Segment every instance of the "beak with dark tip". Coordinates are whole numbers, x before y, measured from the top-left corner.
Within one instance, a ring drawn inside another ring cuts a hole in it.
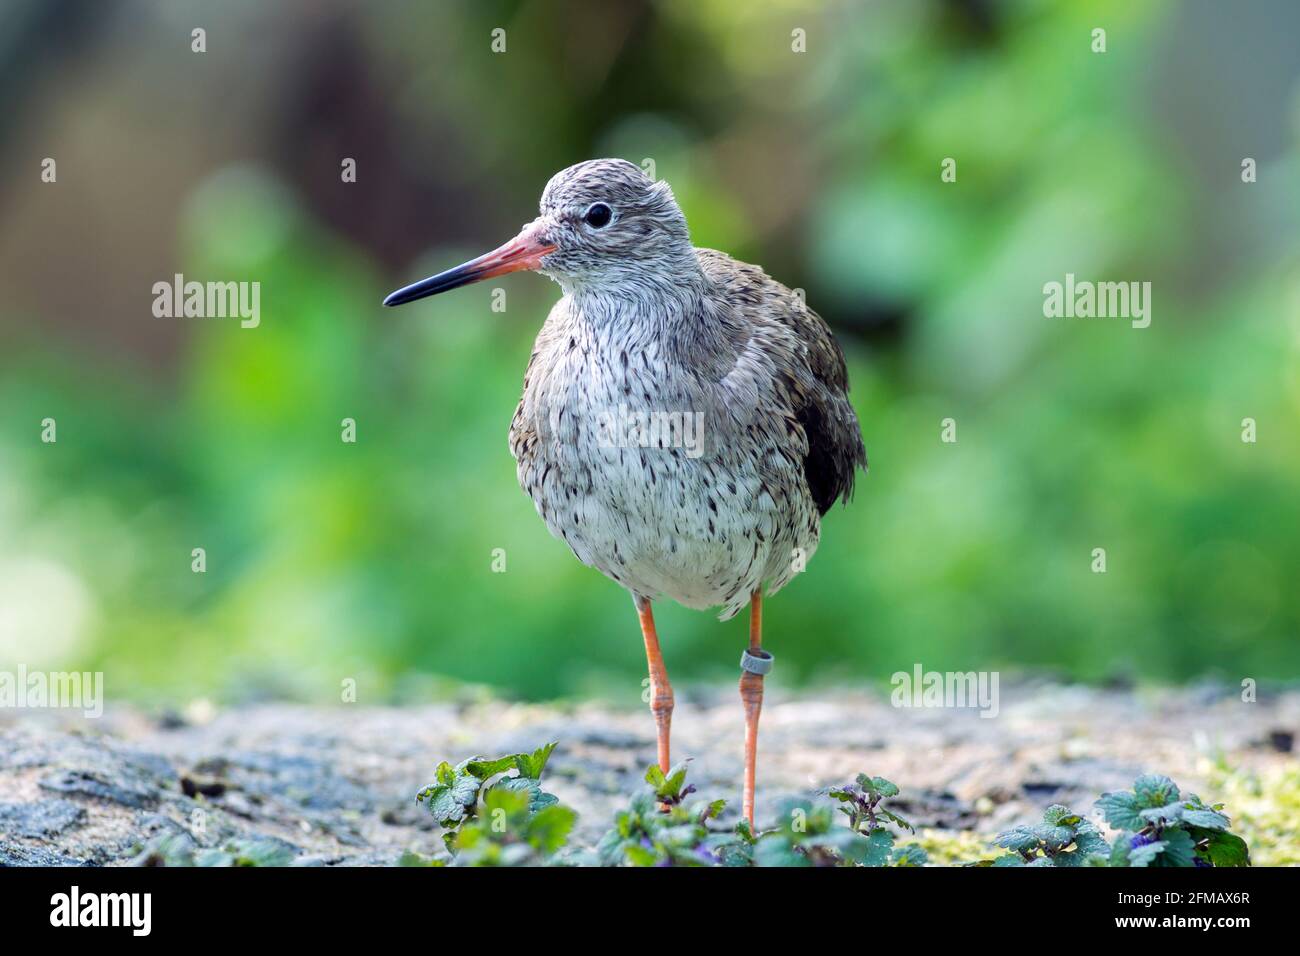
[[[396,306],[483,280],[518,271],[539,269],[543,257],[556,250],[556,246],[545,239],[539,221],[525,227],[518,236],[493,251],[456,267],[395,291],[384,299],[383,306]]]

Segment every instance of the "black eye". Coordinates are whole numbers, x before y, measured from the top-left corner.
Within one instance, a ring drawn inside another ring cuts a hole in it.
[[[612,210],[607,204],[597,202],[590,206],[584,217],[584,221],[589,225],[597,229],[602,228],[608,224],[612,217]]]

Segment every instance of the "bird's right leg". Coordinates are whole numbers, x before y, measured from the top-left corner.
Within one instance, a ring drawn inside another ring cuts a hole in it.
[[[761,648],[762,618],[762,595],[760,587],[751,594],[750,638],[748,650],[741,657],[742,674],[739,685],[745,717],[744,762],[744,776],[742,794],[742,815],[752,831],[754,827],[754,804],[755,800],[758,727],[763,698],[764,675],[771,669],[773,657]]]
[[[649,672],[650,707],[656,723],[658,759],[660,769],[666,774],[670,767],[670,733],[671,719],[674,706],[674,698],[663,661],[655,626],[650,601],[635,595],[634,600],[637,609],[646,650]]]

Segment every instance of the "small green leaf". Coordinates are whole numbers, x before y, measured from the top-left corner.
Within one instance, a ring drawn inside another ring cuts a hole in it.
[[[889,810],[879,807],[876,811],[877,815],[884,818],[909,831],[915,832],[915,827],[909,821]]]
[[[1038,834],[1030,826],[1018,825],[1000,833],[992,840],[993,844],[1018,853],[1023,853],[1037,848],[1040,842]]]
[[[540,779],[543,771],[551,755],[559,743],[554,741],[542,746],[531,754],[518,754],[514,756],[514,762],[521,776],[536,780]]]
[[[441,825],[446,826],[457,823],[464,817],[466,807],[455,798],[451,786],[437,786],[428,792],[428,808],[431,814]]]
[[[625,857],[631,865],[638,867],[654,867],[659,860],[654,853],[637,843],[628,843],[624,848]]]
[[[1169,867],[1194,867],[1195,853],[1195,845],[1190,835],[1185,830],[1178,828],[1167,828],[1163,834],[1164,849],[1154,865]]]
[[[1238,867],[1251,865],[1247,845],[1243,839],[1234,834],[1223,832],[1213,832],[1201,855],[1217,867]]]
[[[462,765],[463,771],[481,780],[485,780],[496,774],[504,772],[515,766],[516,756],[512,755],[491,760],[480,757],[473,758]]]
[[[1129,849],[1126,866],[1137,868],[1150,866],[1159,857],[1166,847],[1166,843],[1162,840]]]
[[[1152,823],[1174,823],[1180,821],[1183,817],[1184,809],[1181,803],[1174,802],[1161,806],[1141,810],[1138,815],[1145,821]]]
[[[1137,778],[1133,789],[1136,796],[1136,801],[1140,808],[1150,808],[1163,806],[1179,800],[1179,787],[1169,778],[1162,775],[1144,775]]]
[[[886,830],[878,829],[866,836],[851,830],[837,828],[833,833],[832,845],[839,856],[860,866],[871,867],[883,867],[889,862],[890,853],[893,848],[893,835]]]
[[[1182,820],[1189,825],[1212,830],[1226,830],[1230,823],[1226,816],[1216,811],[1206,808],[1199,809],[1183,809]]]
[[[1083,818],[1075,814],[1066,807],[1061,805],[1051,805],[1044,813],[1044,822],[1052,825],[1073,827],[1079,823]]]
[[[1145,823],[1138,812],[1138,799],[1133,793],[1125,791],[1103,793],[1095,805],[1101,811],[1106,822],[1115,829],[1133,831],[1141,830]]]
[[[891,852],[889,865],[897,867],[922,867],[928,862],[928,855],[923,848],[914,844],[898,847]]]
[[[663,797],[678,798],[682,795],[682,790],[687,774],[687,764],[683,762],[670,769],[659,796]]]
[[[564,846],[577,818],[577,814],[569,808],[556,805],[552,805],[537,811],[530,819],[527,828],[527,841],[544,855],[552,854]]]
[[[900,791],[898,787],[893,783],[885,778],[877,776],[868,778],[869,786],[864,784],[864,789],[873,794],[877,795],[882,798],[886,798],[898,795]],[[861,776],[858,781],[861,783]]]

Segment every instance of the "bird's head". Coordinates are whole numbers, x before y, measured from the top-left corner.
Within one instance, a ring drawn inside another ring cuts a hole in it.
[[[671,280],[676,271],[695,267],[687,224],[667,183],[653,181],[634,164],[618,159],[599,159],[576,164],[554,175],[543,191],[539,217],[525,226],[515,238],[485,255],[389,294],[383,304],[398,305],[475,282],[521,270],[537,270],[553,278],[568,292],[587,290],[634,293],[643,285]]]

